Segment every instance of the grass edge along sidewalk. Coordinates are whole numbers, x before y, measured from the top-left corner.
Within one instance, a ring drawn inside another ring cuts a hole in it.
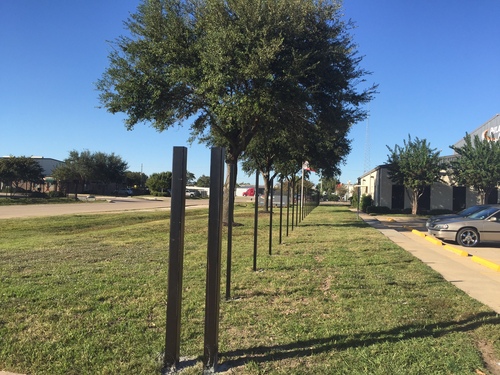
[[[448,283],[438,274],[342,207],[319,206],[279,245],[275,245],[272,257],[267,254],[268,214],[260,214],[258,272],[252,272],[253,207],[241,204],[236,207],[235,220],[245,225],[233,229],[233,299],[221,302],[221,312],[219,369],[229,374],[407,374],[440,373],[467,374],[476,373],[495,374],[494,360],[500,357],[500,320],[497,314]],[[22,373],[37,374],[130,373],[145,374],[160,373],[164,340],[168,212],[145,212],[4,221],[0,233],[0,304],[0,369]],[[203,347],[204,286],[206,251],[206,209],[187,212],[181,356],[186,357],[182,374],[200,374]]]

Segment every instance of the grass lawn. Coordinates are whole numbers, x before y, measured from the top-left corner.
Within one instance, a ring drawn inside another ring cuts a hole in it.
[[[234,220],[245,225],[233,228],[232,300],[221,300],[219,371],[232,374],[496,374],[494,365],[500,361],[500,316],[447,282],[438,274],[364,223],[345,207],[319,206],[278,245],[278,216],[273,220],[275,237],[272,257],[268,255],[268,215],[260,214],[258,271],[253,273],[253,206],[236,205]],[[81,215],[28,219],[0,220],[0,370],[35,374],[160,374],[165,337],[165,318],[169,220],[166,212]],[[200,374],[202,367],[208,210],[187,210],[186,224],[181,341],[182,374]],[[223,264],[221,293],[224,297],[225,268]]]

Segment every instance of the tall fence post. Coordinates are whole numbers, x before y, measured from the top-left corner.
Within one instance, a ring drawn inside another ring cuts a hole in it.
[[[204,355],[203,359],[204,369],[204,373],[210,374],[214,372],[217,364],[218,356],[219,309],[220,305],[221,252],[222,246],[222,226],[224,173],[224,162],[225,148],[212,148],[211,153],[210,182],[209,213],[208,228],[207,261],[206,292],[205,320],[204,341]]]
[[[256,170],[256,177],[254,193],[254,201],[255,205],[254,210],[254,242],[253,263],[253,271],[257,271],[257,251],[258,245],[257,241],[258,233],[258,207],[259,203],[258,201],[259,197],[258,197],[259,175],[259,170]]]
[[[272,255],[272,242],[273,222],[273,207],[274,187],[274,179],[271,179],[270,182],[271,189],[270,202],[270,209],[269,213],[270,217],[269,223],[270,221],[269,232],[269,255]]]
[[[182,288],[183,264],[184,238],[185,214],[185,193],[186,181],[187,147],[174,147],[173,154],[171,204],[170,231],[169,256],[168,281],[167,294],[166,327],[164,365],[167,370],[175,369],[178,364],[180,356],[180,336],[181,314]]]
[[[226,294],[225,296],[226,300],[230,300],[231,280],[231,275],[232,253],[232,238],[234,218],[235,185],[236,171],[237,163],[231,163],[229,173],[229,191],[228,224],[227,222],[228,228],[227,251],[227,260],[226,283]]]
[[[280,214],[279,233],[279,244],[282,244],[282,235],[283,215],[283,178],[281,175],[280,184]]]

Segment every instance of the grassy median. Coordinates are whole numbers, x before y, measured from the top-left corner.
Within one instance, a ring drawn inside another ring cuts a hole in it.
[[[260,214],[258,272],[253,272],[253,207],[237,204],[234,220],[245,225],[233,228],[232,299],[221,302],[219,370],[231,374],[493,374],[500,355],[500,317],[447,282],[438,274],[372,228],[359,221],[346,207],[319,206],[278,245],[279,218],[275,217],[273,255],[268,255],[269,217],[265,214]],[[169,221],[167,212],[134,213],[66,216],[46,218],[0,220],[0,369],[32,374],[160,374],[165,336],[165,316]],[[188,210],[186,220],[183,293],[182,374],[200,374],[203,345],[207,219],[207,210]],[[223,264],[222,297],[225,289],[225,268]]]

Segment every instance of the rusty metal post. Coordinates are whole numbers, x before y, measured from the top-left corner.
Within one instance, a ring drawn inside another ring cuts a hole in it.
[[[211,152],[210,183],[209,211],[208,228],[207,261],[206,292],[205,320],[204,343],[204,355],[203,359],[204,369],[204,373],[213,373],[217,364],[218,356],[219,309],[220,305],[221,252],[222,246],[222,230],[223,224],[222,220],[223,206],[224,168],[224,162],[225,148],[213,148]]]
[[[172,179],[172,193],[170,225],[169,261],[168,276],[167,299],[165,348],[164,365],[167,370],[176,369],[180,356],[180,337],[181,315],[182,289],[183,263],[184,239],[185,213],[185,193],[186,181],[187,147],[174,147],[173,154]]]

